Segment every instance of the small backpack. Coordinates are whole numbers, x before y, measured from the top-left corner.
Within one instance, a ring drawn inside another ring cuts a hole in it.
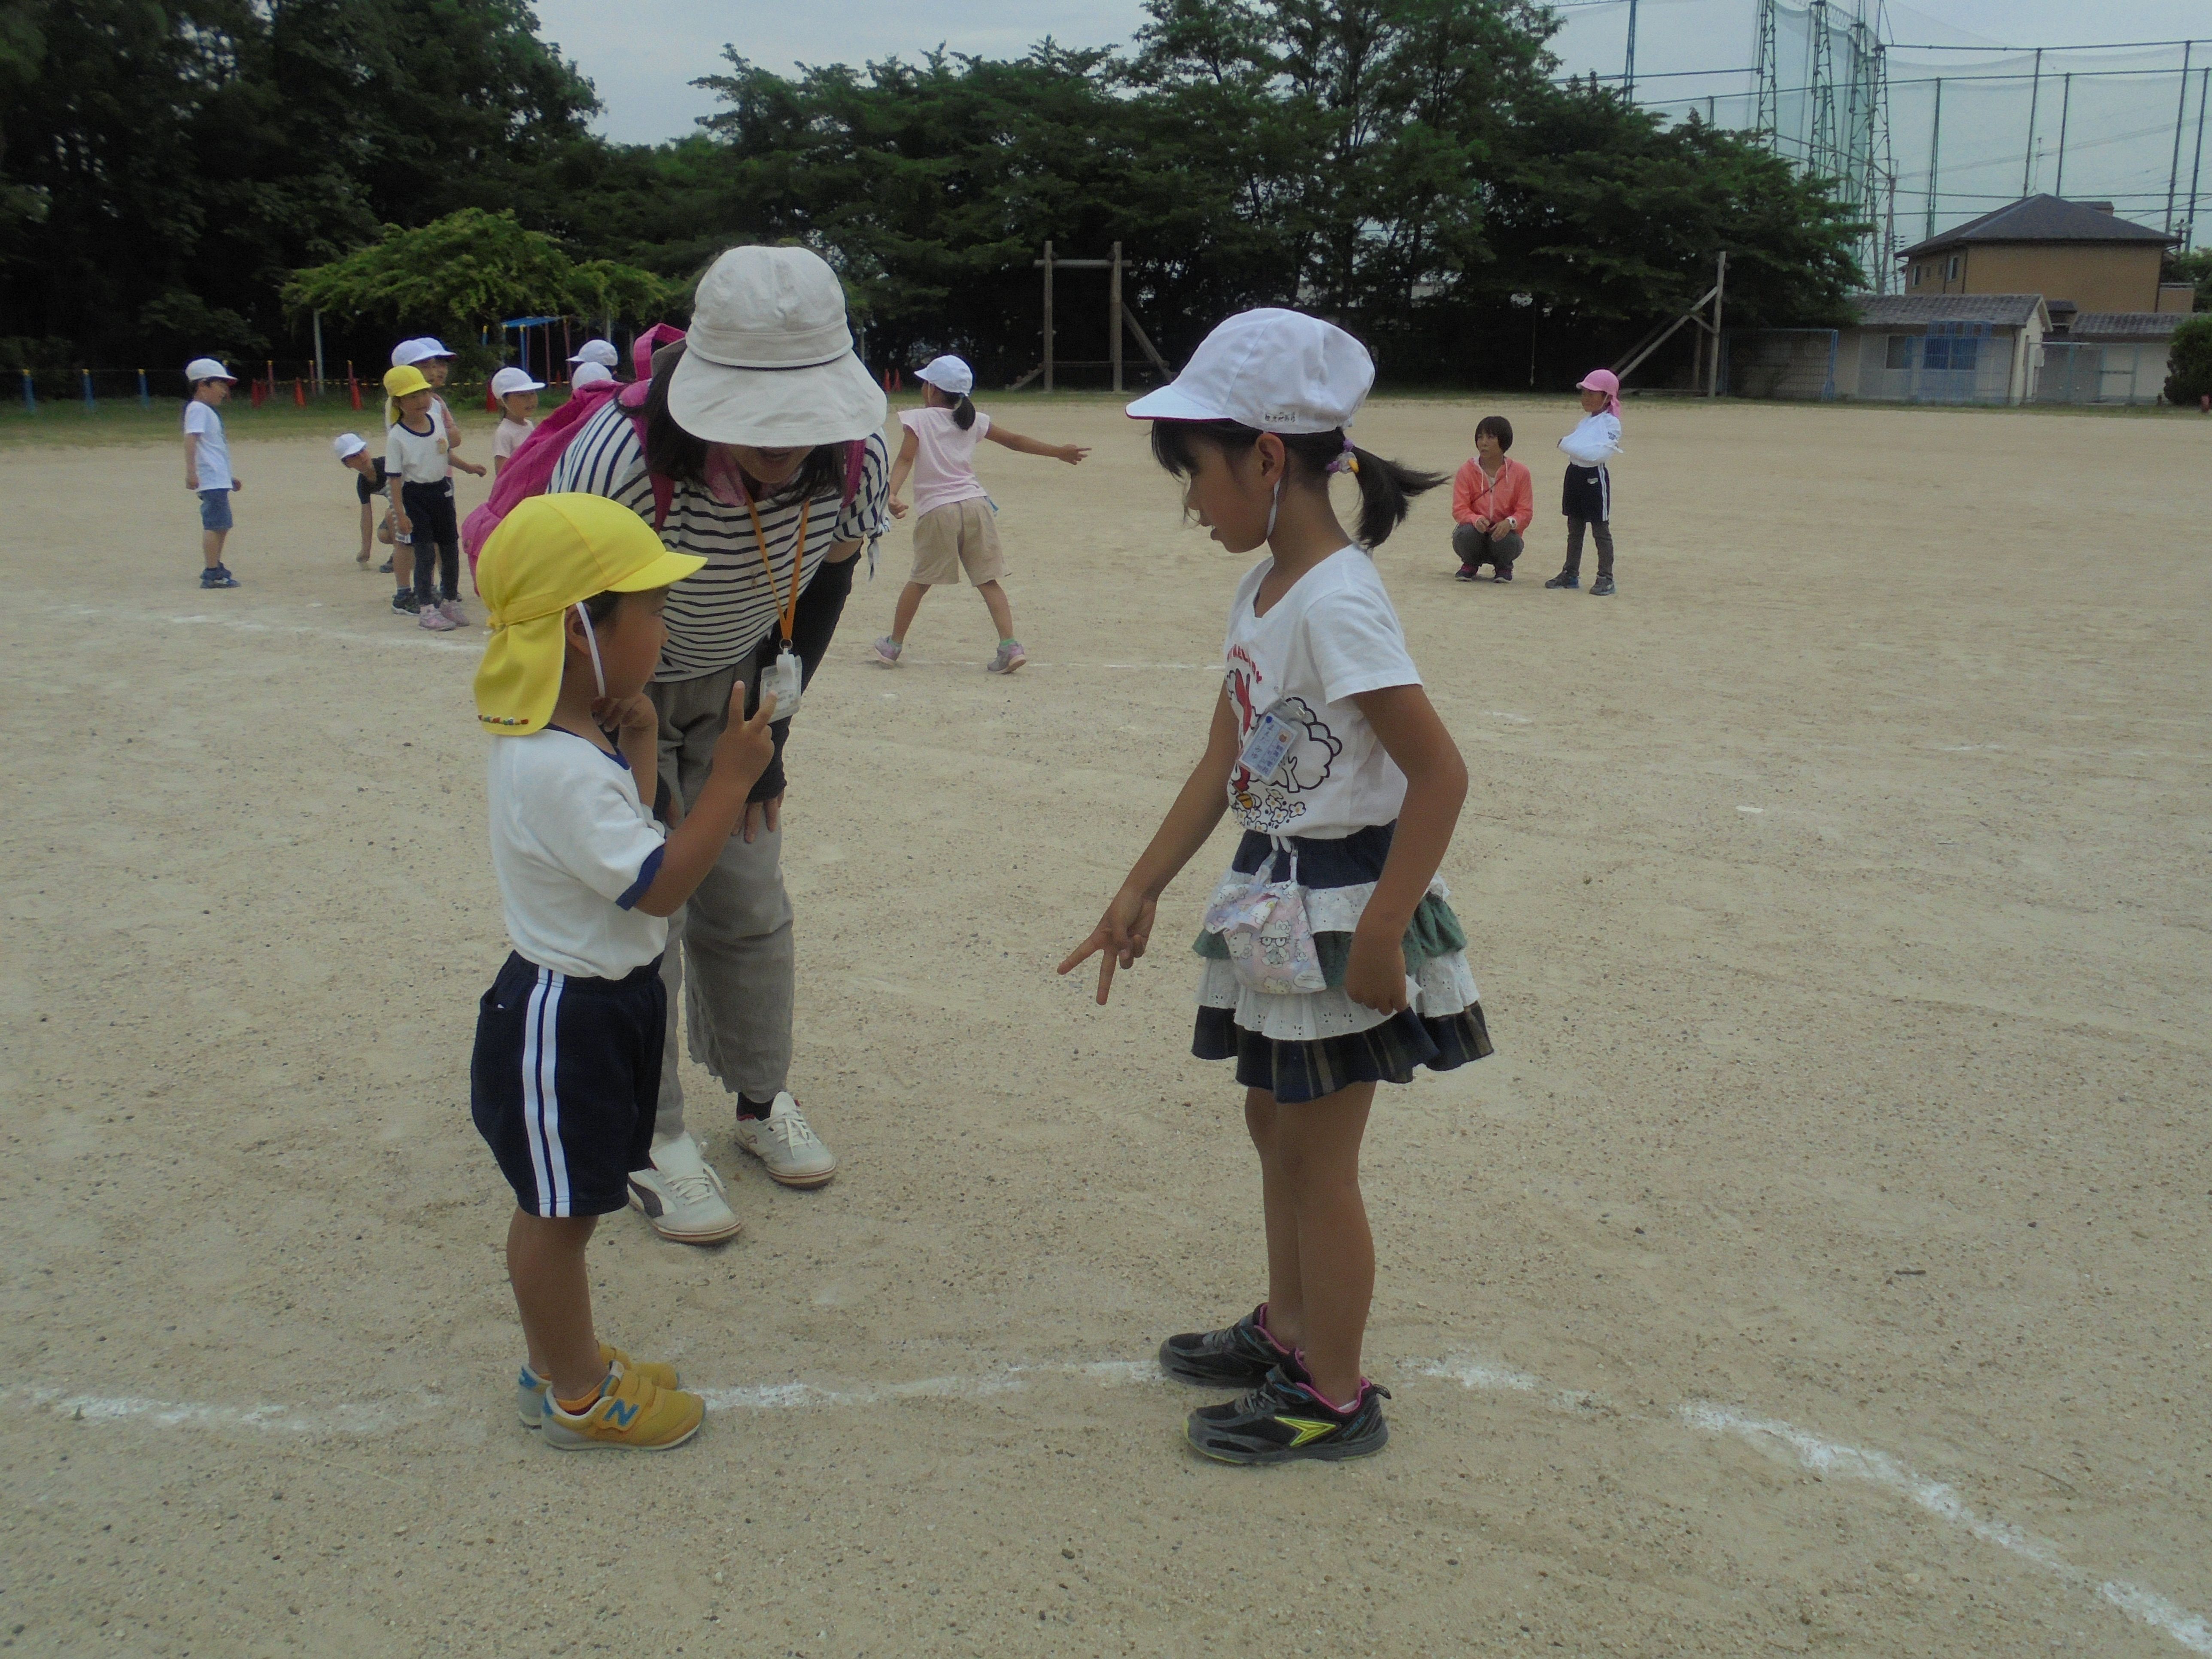
[[[653,355],[660,346],[684,339],[684,331],[667,325],[657,325],[636,339],[633,346],[634,381],[627,385],[608,383],[583,388],[536,427],[502,467],[488,499],[468,514],[460,529],[473,583],[480,551],[499,523],[520,501],[544,492],[564,453],[577,433],[613,398],[629,412],[641,451],[647,436],[644,405],[650,391]],[[656,535],[662,531],[673,499],[675,481],[664,474],[650,474],[654,501],[653,526]],[[848,466],[841,512],[856,495],[865,459],[865,442],[848,445]]]

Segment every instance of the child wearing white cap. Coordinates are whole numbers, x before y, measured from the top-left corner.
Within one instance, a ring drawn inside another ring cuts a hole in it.
[[[376,524],[372,503],[379,497],[389,497],[388,477],[383,458],[371,453],[366,442],[359,434],[349,432],[332,439],[334,451],[340,464],[356,473],[356,487],[360,512],[360,547],[356,556],[356,564],[366,569],[370,559]],[[390,540],[388,527],[384,539]]]
[[[1205,753],[1096,928],[1059,971],[1101,955],[1097,1000],[1146,951],[1161,892],[1232,810],[1246,831],[1206,912],[1194,1053],[1234,1062],[1262,1174],[1269,1294],[1253,1313],[1227,1328],[1170,1337],[1158,1356],[1170,1376],[1241,1396],[1190,1413],[1188,1438],[1205,1455],[1239,1464],[1352,1458],[1381,1450],[1388,1437],[1377,1388],[1361,1374],[1361,1350],[1374,1279],[1373,1247],[1359,1191],[1358,1152],[1377,1082],[1409,1083],[1416,1066],[1444,1071],[1492,1052],[1457,921],[1437,875],[1467,790],[1465,763],[1424,692],[1400,623],[1367,551],[1405,518],[1410,497],[1444,482],[1355,448],[1344,431],[1373,381],[1370,354],[1344,330],[1295,312],[1268,307],[1235,316],[1210,334],[1175,382],[1128,406],[1131,416],[1152,419],[1154,456],[1185,483],[1184,508],[1231,553],[1267,552],[1236,588],[1224,646],[1224,673]],[[1352,474],[1360,497],[1357,540],[1338,521],[1328,489],[1338,472]]]
[[[570,378],[571,394],[595,385],[611,385],[616,383],[616,377],[612,370],[604,364],[591,362],[578,366]]]
[[[611,375],[619,365],[619,356],[617,348],[609,341],[596,337],[586,341],[568,361],[573,366],[595,365],[605,368]]]
[[[224,426],[216,409],[227,399],[234,379],[219,360],[205,357],[192,360],[184,371],[192,390],[184,410],[185,486],[199,496],[204,565],[199,585],[205,589],[232,588],[240,586],[223,561],[224,544],[234,523],[229,495],[242,485],[231,471]]]
[[[924,388],[924,406],[899,416],[906,434],[890,479],[889,510],[898,518],[909,511],[900,493],[910,473],[915,483],[915,562],[913,573],[896,602],[891,633],[875,641],[872,653],[879,665],[896,666],[905,638],[931,586],[956,582],[963,570],[984,601],[998,635],[997,650],[986,672],[1012,674],[1026,661],[1026,653],[1014,635],[1011,606],[1000,582],[1006,568],[995,523],[996,510],[973,469],[975,445],[987,438],[1018,453],[1046,456],[1078,465],[1090,453],[1085,447],[1049,445],[996,425],[969,401],[975,378],[968,363],[950,355],[937,356],[917,373]]]
[[[501,369],[493,378],[489,390],[501,406],[502,417],[495,436],[493,471],[495,478],[502,472],[506,464],[533,429],[538,393],[544,385],[532,379],[525,369],[512,367]]]

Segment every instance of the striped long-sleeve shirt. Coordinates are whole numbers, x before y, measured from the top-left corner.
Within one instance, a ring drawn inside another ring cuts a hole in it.
[[[670,550],[706,558],[707,566],[671,589],[665,614],[669,636],[654,679],[665,682],[696,678],[744,661],[778,622],[779,609],[788,599],[802,505],[809,516],[800,586],[811,586],[832,544],[875,539],[885,528],[889,464],[886,443],[879,433],[867,438],[859,489],[840,512],[843,480],[806,503],[796,498],[761,504],[758,514],[769,557],[765,566],[748,510],[719,502],[703,484],[678,482],[661,534]],[[549,492],[587,492],[618,501],[650,521],[655,510],[652,483],[632,417],[611,400],[573,436],[548,483]]]

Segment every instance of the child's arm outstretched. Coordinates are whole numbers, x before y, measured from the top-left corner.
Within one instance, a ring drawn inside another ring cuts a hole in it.
[[[901,497],[901,492],[913,469],[918,453],[918,435],[911,427],[905,429],[901,451],[894,464],[888,484],[888,507],[893,517],[903,517],[908,510],[908,505]]]
[[[745,814],[747,795],[775,754],[769,726],[776,708],[774,694],[764,696],[751,720],[743,717],[748,686],[741,676],[733,688],[724,732],[715,744],[709,775],[680,820],[668,833],[659,869],[635,908],[650,915],[666,917],[683,905],[717,861],[728,839]]]
[[[1096,953],[1103,953],[1096,1000],[1106,1004],[1115,967],[1130,968],[1146,953],[1160,893],[1205,843],[1227,808],[1227,784],[1238,752],[1238,727],[1224,686],[1217,702],[1206,748],[1146,848],[1134,865],[1091,935],[1058,967],[1063,975]]]
[[[1079,464],[1090,453],[1089,447],[1073,445],[1052,445],[1009,430],[993,422],[984,434],[986,438],[1017,452],[1055,459],[1072,465]]]
[[[1387,860],[1356,928],[1343,989],[1352,1002],[1388,1014],[1407,1007],[1402,938],[1449,844],[1467,791],[1467,772],[1462,755],[1419,684],[1411,684],[1356,694],[1352,697],[1408,781]]]

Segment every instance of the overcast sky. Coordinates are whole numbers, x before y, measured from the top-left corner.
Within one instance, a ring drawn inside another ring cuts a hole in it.
[[[648,143],[685,134],[715,103],[689,82],[720,69],[726,43],[768,69],[917,55],[941,43],[958,52],[1012,57],[1047,34],[1069,46],[1127,43],[1144,16],[1137,0],[813,0],[799,4],[722,0],[537,0],[542,33],[577,60],[606,105],[599,129],[619,141]],[[1888,3],[1887,37],[1899,42],[2030,46],[2179,38],[2212,32],[2212,10],[2198,0],[1927,0],[1914,7]],[[1710,0],[1640,0],[1638,68],[1646,74],[1668,70],[1736,67],[1716,59],[1735,56],[1750,62],[1752,0],[1741,0],[1740,27],[1714,27]],[[1568,26],[1557,43],[1567,69],[1618,72],[1626,6],[1617,3],[1566,8]]]

